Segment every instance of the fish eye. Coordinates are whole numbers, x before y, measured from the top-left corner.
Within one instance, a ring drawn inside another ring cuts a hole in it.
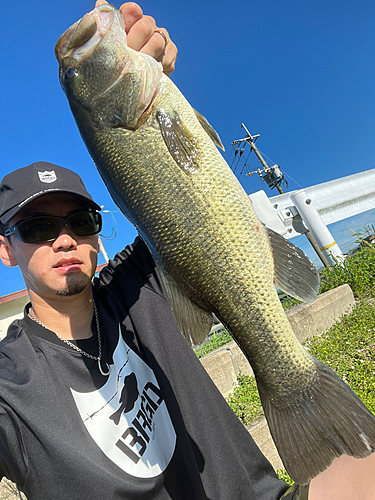
[[[78,74],[78,70],[75,68],[70,68],[68,69],[67,69],[64,76],[65,76],[65,80],[69,81],[70,80],[74,79]]]

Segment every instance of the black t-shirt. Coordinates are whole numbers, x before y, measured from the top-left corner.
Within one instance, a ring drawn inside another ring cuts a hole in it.
[[[102,369],[112,368],[108,377],[101,374],[96,360],[84,356],[57,338],[53,333],[32,321],[27,315],[28,305],[23,319],[12,322],[6,338],[0,343],[0,474],[14,481],[30,500],[120,500],[167,500],[267,500],[278,499],[286,489],[243,426],[226,403],[177,328],[171,309],[156,272],[154,263],[144,243],[138,238],[134,244],[116,256],[94,281],[93,292],[99,315],[102,344]],[[98,344],[97,337],[75,342],[87,353],[97,356]]]

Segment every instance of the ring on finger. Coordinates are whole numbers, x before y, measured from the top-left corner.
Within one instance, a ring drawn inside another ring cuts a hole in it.
[[[159,34],[163,37],[165,45],[164,44],[163,53],[168,43],[168,41],[167,37],[163,31],[159,30],[155,30],[154,33],[158,33]]]

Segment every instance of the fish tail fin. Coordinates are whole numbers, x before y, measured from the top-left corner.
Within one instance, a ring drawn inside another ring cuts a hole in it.
[[[289,404],[287,400],[279,404],[268,394],[260,388],[259,392],[272,437],[287,471],[295,482],[302,485],[307,483],[330,465],[335,458],[344,454],[358,458],[363,458],[375,451],[375,417],[346,383],[339,378],[330,368],[316,360],[316,377],[313,384],[304,391],[297,404]]]

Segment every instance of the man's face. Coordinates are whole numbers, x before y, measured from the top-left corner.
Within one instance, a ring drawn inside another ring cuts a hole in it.
[[[14,235],[10,235],[8,240],[0,235],[0,256],[4,264],[8,266],[19,266],[29,292],[34,293],[42,298],[68,297],[80,294],[91,286],[91,280],[96,270],[98,247],[98,236],[80,237],[76,236],[71,229],[63,225],[59,235],[54,241],[45,243],[32,244],[19,241]],[[38,215],[50,215],[63,217],[79,210],[87,210],[87,205],[77,197],[61,194],[52,194],[43,196],[27,204],[11,221],[8,225],[9,227],[21,220]]]

